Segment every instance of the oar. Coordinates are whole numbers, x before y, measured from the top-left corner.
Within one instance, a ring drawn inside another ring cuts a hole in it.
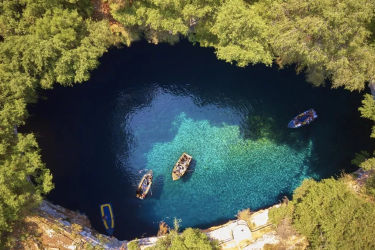
[[[295,104],[294,105],[296,109],[297,109],[299,114],[301,113]]]
[[[152,189],[150,185],[150,190],[152,196]]]

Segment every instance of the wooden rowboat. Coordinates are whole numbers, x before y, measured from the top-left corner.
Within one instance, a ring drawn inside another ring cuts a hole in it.
[[[310,109],[300,114],[295,117],[288,123],[287,127],[290,128],[298,128],[311,123],[313,121],[318,117],[314,109]]]
[[[189,155],[184,152],[179,159],[175,165],[172,172],[172,178],[174,181],[179,179],[184,175],[187,170],[192,159],[192,156]]]
[[[151,170],[145,174],[142,178],[138,186],[136,193],[136,197],[143,200],[145,198],[149,191],[151,187],[153,179],[153,171]]]

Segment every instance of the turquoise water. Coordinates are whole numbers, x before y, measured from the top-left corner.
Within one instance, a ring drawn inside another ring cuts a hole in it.
[[[359,117],[358,109],[362,94],[326,88],[313,88],[305,82],[302,75],[296,76],[293,70],[279,70],[260,66],[240,68],[217,60],[212,50],[195,47],[185,42],[175,46],[160,45],[155,46],[144,43],[134,44],[131,48],[110,51],[101,61],[101,66],[94,72],[90,81],[72,88],[57,87],[51,91],[40,92],[44,98],[35,106],[30,107],[31,116],[24,130],[36,132],[45,163],[52,171],[56,187],[47,198],[59,205],[85,213],[96,230],[105,234],[99,212],[99,204],[109,202],[113,205],[116,223],[114,236],[122,240],[138,237],[156,235],[160,220],[172,225],[173,218],[181,219],[181,226],[207,228],[234,218],[238,211],[245,208],[256,210],[279,202],[285,195],[291,197],[292,192],[306,178],[320,179],[339,175],[342,169],[349,172],[357,169],[349,162],[359,150],[369,150],[371,123]],[[318,119],[307,126],[297,129],[288,129],[287,124],[297,113],[314,107],[318,114]],[[173,166],[184,151],[194,157],[188,172],[181,180],[172,181],[171,174]],[[135,189],[142,176],[150,169],[154,171],[154,184],[148,197],[142,201],[135,198]]]
[[[160,92],[149,105],[133,115],[125,122],[131,129],[134,145],[128,157],[130,160],[123,166],[130,171],[137,171],[142,172],[146,169],[153,169],[155,180],[152,191],[157,194],[157,199],[150,195],[148,200],[152,208],[152,212],[156,218],[161,218],[170,223],[173,218],[182,218],[182,225],[187,227],[199,224],[206,224],[221,217],[233,217],[239,210],[249,207],[256,209],[276,201],[280,196],[280,191],[290,191],[298,187],[302,180],[309,177],[320,178],[316,172],[309,176],[308,169],[312,158],[313,144],[309,139],[304,147],[296,149],[285,144],[278,144],[273,138],[268,138],[264,129],[265,136],[255,140],[247,139],[241,134],[239,122],[243,116],[231,108],[219,108],[214,106],[202,107],[196,106],[191,98],[187,97],[183,98]],[[178,181],[173,181],[171,177],[171,170],[183,151],[193,156],[193,161],[191,169],[184,178]],[[199,113],[206,118],[214,117],[214,124],[208,119],[194,119],[183,111],[188,109],[192,113]],[[158,141],[159,131],[170,134],[171,140],[163,142]],[[149,217],[149,208],[143,217],[146,221]],[[184,104],[176,106],[176,102]]]

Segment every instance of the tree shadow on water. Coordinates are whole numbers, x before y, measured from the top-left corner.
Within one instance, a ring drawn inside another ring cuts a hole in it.
[[[280,145],[287,145],[297,151],[304,150],[307,146],[308,142],[307,138],[309,137],[310,131],[310,127],[305,127],[299,128],[299,130],[287,128],[281,125],[280,120],[285,120],[284,117],[280,119],[267,115],[253,115],[249,114],[241,121],[240,132],[244,139],[255,141],[263,140],[267,140]]]
[[[278,194],[276,198],[277,202],[277,203],[275,201],[275,204],[281,203],[284,199],[286,197],[290,200],[291,200],[293,196],[293,192],[292,192],[286,188],[282,190],[281,189],[279,194]],[[266,208],[270,207],[268,206],[264,207]]]

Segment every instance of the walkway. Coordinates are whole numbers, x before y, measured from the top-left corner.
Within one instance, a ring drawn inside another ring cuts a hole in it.
[[[246,246],[246,242],[250,243],[251,237],[251,232],[245,220],[236,220],[208,233],[206,234],[212,239],[217,239],[220,243],[221,247],[224,249],[241,249]]]

